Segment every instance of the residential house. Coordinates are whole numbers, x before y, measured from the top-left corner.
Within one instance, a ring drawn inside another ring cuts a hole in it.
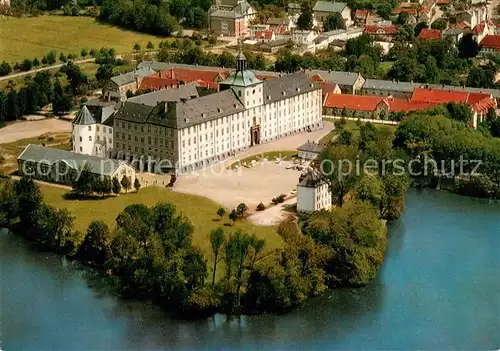
[[[480,54],[482,55],[486,55],[490,53],[495,53],[499,51],[500,51],[500,35],[486,35],[479,44],[480,50]]]
[[[267,31],[259,31],[255,33],[255,35],[254,39],[258,42],[268,42],[276,40],[276,36],[274,32],[270,30],[265,30]]]
[[[314,169],[300,176],[298,185],[297,186],[297,212],[311,213],[322,210],[327,210],[331,208],[332,204],[332,195],[327,181],[324,176],[320,171]]]
[[[398,32],[398,28],[396,26],[392,25],[385,26],[379,25],[375,25],[373,26],[366,26],[364,30],[364,33],[371,36],[374,40],[378,41],[391,42],[394,40]]]
[[[0,0],[0,7],[4,6],[6,7],[10,7],[11,3],[10,5],[10,0]]]
[[[293,21],[289,18],[270,18],[266,21],[266,25],[269,25],[270,29],[273,30],[281,30],[281,28],[284,28],[284,31],[289,31],[295,27],[295,25]]]
[[[425,40],[437,40],[441,39],[441,31],[437,29],[425,28],[423,28],[420,33],[417,39],[424,41]]]
[[[227,0],[223,3],[219,0],[217,0],[215,4],[209,9],[209,27],[217,36],[240,37],[248,35],[250,23],[255,17],[256,12],[252,6],[245,0]]]
[[[298,3],[289,2],[287,8],[288,14],[293,16],[295,15],[299,15],[301,11],[301,5]]]
[[[348,94],[354,94],[361,89],[365,81],[365,80],[359,73],[351,72],[332,71],[316,70],[306,70],[305,72],[314,80],[318,82],[337,84],[340,88],[343,93]]]
[[[143,78],[151,75],[155,73],[155,71],[148,67],[146,68],[138,69],[128,73],[121,74],[117,76],[113,77],[107,82],[103,88],[103,98],[109,101],[121,101],[125,100],[127,96],[127,92],[135,93],[139,88]]]
[[[297,148],[298,156],[299,158],[309,160],[315,160],[319,155],[322,150],[322,146],[318,143],[311,141],[307,141],[306,143]]]
[[[250,37],[251,38],[255,38],[255,33],[258,32],[265,31],[270,29],[270,26],[266,24],[254,24],[249,27]]]
[[[343,41],[344,43],[348,40],[361,36],[363,33],[363,28],[350,28],[346,30],[340,29],[321,33],[314,41],[316,46],[316,50],[322,49],[326,49],[329,45],[336,41]]]
[[[297,30],[297,29],[292,31],[292,41],[298,45],[308,45],[312,44],[314,40],[317,36],[316,32],[312,30]]]
[[[354,16],[354,25],[359,26],[364,26],[368,24],[369,18],[371,15],[370,11],[365,9],[357,9]]]
[[[20,176],[27,176],[40,180],[68,185],[72,185],[84,168],[87,168],[90,172],[96,176],[110,180],[116,176],[120,181],[124,176],[129,177],[133,185],[136,178],[136,171],[128,164],[123,160],[108,159],[82,154],[74,153],[69,151],[29,144],[18,157],[18,171]]]
[[[256,48],[260,51],[270,53],[276,53],[280,49],[286,47],[286,46],[289,42],[289,40],[285,39],[281,39],[277,40],[268,42],[264,42],[257,44]]]
[[[488,35],[494,35],[495,33],[495,28],[492,22],[488,20],[487,20],[476,25],[472,30],[473,37],[476,42],[479,43]]]
[[[442,38],[445,39],[449,40],[454,44],[456,45],[462,38],[464,34],[464,29],[460,28],[461,27],[458,27],[454,28],[448,28],[442,31],[441,34]]]
[[[336,13],[340,13],[345,22],[347,28],[348,27],[352,26],[351,9],[344,3],[338,2],[321,1],[317,1],[313,9],[314,18],[321,24],[325,21],[328,16]]]

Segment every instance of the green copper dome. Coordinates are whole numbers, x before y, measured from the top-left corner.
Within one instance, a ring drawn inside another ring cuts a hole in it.
[[[250,86],[255,84],[261,82],[255,75],[252,71],[248,70],[244,70],[242,71],[235,71],[231,72],[227,79],[220,83],[224,85],[239,86],[245,87],[246,86]]]

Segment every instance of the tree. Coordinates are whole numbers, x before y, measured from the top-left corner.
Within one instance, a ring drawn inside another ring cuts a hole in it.
[[[450,103],[446,105],[446,106],[451,118],[457,121],[462,122],[468,125],[471,121],[473,116],[472,117],[472,112],[470,108],[467,104],[463,103]]]
[[[141,186],[139,179],[136,176],[134,183],[134,187],[137,192],[140,190]]]
[[[443,30],[447,28],[448,26],[448,20],[445,18],[439,18],[432,22],[431,27],[432,29]]]
[[[344,20],[342,16],[339,12],[335,12],[335,13],[328,15],[328,16],[323,24],[323,29],[325,32],[340,29],[346,29],[346,25]]]
[[[213,272],[212,281],[212,287],[214,286],[216,273],[217,265],[220,260],[219,256],[221,249],[225,242],[224,232],[222,228],[220,226],[219,228],[212,230],[210,234],[210,240],[212,252],[214,256]]]
[[[149,50],[153,50],[154,49],[154,45],[150,40],[147,44],[146,48]]]
[[[29,59],[24,59],[22,63],[21,68],[23,71],[27,71],[31,70],[33,64],[31,60]]]
[[[53,98],[52,102],[53,112],[56,115],[62,115],[73,107],[74,104],[73,97],[64,91],[58,79],[54,84]]]
[[[360,148],[364,150],[365,149],[367,148],[370,143],[376,140],[377,132],[377,130],[373,124],[369,122],[366,123],[360,127]]]
[[[40,61],[35,57],[32,62],[32,63],[35,68],[40,66]]]
[[[487,112],[487,117],[486,115],[487,120],[495,120],[497,119],[497,115],[495,109],[492,107],[490,107]]]
[[[0,65],[0,76],[5,76],[9,74],[12,70],[11,66],[7,63],[8,62],[3,61],[2,62]]]
[[[137,52],[141,50],[141,45],[139,43],[135,43],[133,47],[133,50]]]
[[[81,51],[80,55],[84,58],[88,55],[88,52],[86,48],[83,48]]]
[[[121,180],[120,183],[123,189],[124,188],[126,191],[127,194],[129,189],[130,190],[132,186],[130,177],[128,177],[125,175],[124,175]]]
[[[220,207],[217,212],[217,214],[220,218],[221,221],[224,216],[226,212],[224,208],[222,207]]]
[[[376,174],[374,175],[364,174],[361,178],[355,189],[355,197],[361,201],[367,201],[371,203],[374,207],[378,209],[383,195],[383,184],[380,178]]]
[[[98,81],[102,84],[103,84],[108,81],[108,80],[114,76],[113,70],[114,66],[110,64],[106,64],[102,65],[99,65],[95,76]]]
[[[10,179],[5,179],[0,186],[0,226],[9,226],[12,222],[18,215],[18,208],[19,204],[18,197],[15,190],[15,182]]]
[[[39,186],[29,177],[24,176],[14,184],[14,189],[16,193],[18,200],[18,215],[20,219],[21,224],[28,228],[32,228],[35,226],[37,215],[37,213],[40,208],[42,201],[42,195],[40,191]]]
[[[239,218],[243,218],[246,213],[246,212],[248,209],[248,208],[245,203],[241,203],[237,206],[236,211]]]
[[[80,171],[80,173],[77,177],[73,183],[72,187],[73,187],[72,191],[76,194],[84,198],[85,198],[92,194],[96,188],[100,193],[101,187],[99,183],[92,171],[91,167],[87,164],[85,164]]]
[[[408,12],[400,12],[398,15],[397,20],[397,24],[401,25],[402,26],[407,24],[409,19],[409,15]]]
[[[104,221],[100,220],[91,222],[88,228],[87,233],[78,251],[77,256],[82,261],[100,266],[104,264],[110,255],[111,233],[107,224]]]
[[[339,207],[342,207],[344,200],[344,196],[353,188],[357,181],[358,177],[354,166],[357,155],[357,150],[354,146],[336,145],[330,145],[323,150],[319,157],[320,169],[324,176],[330,188],[332,199],[332,204],[337,203]]]
[[[462,37],[457,46],[458,48],[459,53],[459,57],[467,59],[472,58],[477,56],[479,51],[479,46],[476,40],[474,40],[473,35],[472,33],[467,33]]]
[[[233,223],[233,225],[235,221],[239,218],[237,213],[235,209],[234,209],[230,212],[229,217],[229,218]]]
[[[121,186],[120,182],[117,177],[114,177],[112,180],[112,192],[116,195],[118,195],[121,191]]]
[[[496,70],[490,66],[486,66],[484,67],[472,67],[469,72],[467,79],[467,86],[481,88],[494,88],[494,82]]]
[[[49,65],[53,65],[56,61],[57,57],[57,53],[55,51],[51,51],[46,55],[47,62]]]
[[[424,22],[421,22],[417,23],[414,29],[415,32],[414,37],[417,38],[420,34],[420,33],[423,29],[428,28],[428,25]]]
[[[343,130],[340,134],[338,138],[337,142],[342,145],[352,145],[353,141],[353,135],[351,131],[347,130]]]
[[[243,273],[248,255],[249,255],[252,241],[252,238],[247,234],[243,233],[237,230],[230,240],[234,241],[232,245],[234,249],[234,260],[236,264],[236,277],[237,281],[236,298],[238,308],[240,304],[240,293],[241,287],[243,283]]]
[[[46,56],[43,56],[42,60],[41,61],[42,65],[44,65],[48,64],[48,62]]]
[[[298,18],[297,21],[297,28],[301,30],[308,30],[312,28],[313,22],[313,14],[312,9],[309,3],[308,2],[304,2],[301,6],[301,13]]]
[[[59,56],[59,60],[64,63],[68,62],[67,61],[67,58],[62,52]]]

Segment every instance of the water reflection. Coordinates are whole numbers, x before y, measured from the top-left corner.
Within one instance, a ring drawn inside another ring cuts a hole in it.
[[[498,215],[500,204],[489,204],[485,201],[476,201],[442,192],[412,190],[409,195],[404,216],[389,226],[389,246],[383,268],[372,283],[362,289],[340,289],[328,293],[283,316],[272,315],[241,317],[217,315],[201,321],[180,321],[171,319],[167,313],[149,303],[121,300],[111,295],[87,269],[43,250],[15,235],[0,233],[0,275],[1,279],[0,312],[0,347],[5,350],[166,350],[307,349],[492,349],[500,346],[500,280],[500,223]]]

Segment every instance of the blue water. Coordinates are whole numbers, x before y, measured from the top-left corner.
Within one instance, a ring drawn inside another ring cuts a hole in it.
[[[36,250],[35,245],[15,235],[4,233],[0,235],[0,348],[5,351],[16,350],[107,350],[244,349],[248,350],[303,349],[372,349],[400,350],[421,349],[500,349],[500,205],[430,190],[409,190],[404,216],[389,226],[389,245],[383,267],[374,281],[366,288],[337,290],[312,300],[302,307],[284,316],[273,315],[232,318],[220,316],[194,322],[175,320],[148,303],[123,301],[108,294],[99,288],[89,287],[83,270],[53,254]]]

